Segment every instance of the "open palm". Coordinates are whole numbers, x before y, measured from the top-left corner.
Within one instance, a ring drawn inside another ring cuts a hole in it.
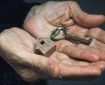
[[[77,3],[71,1],[59,2],[53,2],[51,1],[39,6],[35,6],[31,9],[26,18],[24,24],[24,29],[36,38],[50,37],[51,34],[54,29],[56,29],[57,26],[62,25],[68,28],[68,33],[72,34],[76,36],[81,37],[83,38],[88,36],[89,35],[88,32],[90,32],[90,33],[94,30],[91,30],[92,28],[97,26],[101,24],[105,21],[105,17],[102,15],[91,15],[87,14],[82,11]],[[80,44],[75,44],[71,42],[65,40],[61,40],[61,41],[56,42],[57,47],[56,51],[58,51],[51,56],[50,55],[50,59],[52,59],[57,62],[58,66],[56,69],[59,68],[59,70],[56,70],[57,73],[64,77],[79,76],[85,76],[89,75],[88,72],[95,72],[91,68],[89,71],[89,69],[91,65],[93,69],[93,65],[94,65],[99,68],[104,68],[105,65],[103,61],[100,61],[98,60],[100,59],[98,54],[96,53],[100,51],[99,50],[91,46],[88,46]],[[82,59],[90,61],[99,61],[99,62],[94,63],[96,64],[90,63],[79,61],[75,61],[75,60],[70,58],[70,57]],[[87,29],[87,28],[91,28],[91,29]],[[87,72],[86,70],[87,68]],[[55,75],[54,73],[53,75]]]
[[[56,52],[49,57],[39,55],[35,54],[35,49],[34,49],[36,41],[37,40],[23,30],[14,27],[14,28],[9,29],[4,31],[0,34],[0,54],[4,60],[6,60],[14,69],[24,80],[28,81],[32,81],[38,79],[55,78],[60,78],[62,76],[68,78],[76,77],[91,76],[95,76],[100,75],[100,74],[103,70],[105,67],[102,65],[105,64],[101,61],[93,63],[86,62],[80,61],[75,60],[62,53]]]

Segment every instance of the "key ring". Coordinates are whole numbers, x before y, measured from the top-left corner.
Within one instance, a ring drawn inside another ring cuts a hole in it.
[[[50,40],[56,41],[60,40],[65,39],[67,31],[65,28],[61,27],[57,27],[52,33],[50,38],[52,39]],[[57,37],[60,33],[62,31],[64,35],[62,37],[58,38]]]

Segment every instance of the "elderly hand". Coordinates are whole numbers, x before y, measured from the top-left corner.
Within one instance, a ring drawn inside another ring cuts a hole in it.
[[[4,60],[8,62],[14,69],[24,80],[29,81],[33,81],[37,79],[57,78],[65,77],[66,78],[72,78],[76,77],[76,78],[80,77],[84,77],[88,76],[91,77],[100,75],[103,70],[104,68],[105,70],[105,66],[103,66],[104,63],[102,61],[90,63],[85,61],[78,61],[74,59],[71,58],[65,54],[57,52],[57,51],[49,57],[39,55],[35,54],[35,49],[34,49],[36,41],[36,39],[34,38],[26,32],[25,31],[15,27],[3,31],[0,35],[0,54]],[[64,43],[65,41],[67,45],[67,43],[65,40]],[[61,43],[58,44],[61,45]],[[69,42],[68,43],[69,45]]]
[[[56,55],[57,57],[52,56],[48,58],[50,58],[57,62],[58,62],[59,71],[58,72],[61,76],[65,77],[69,77],[73,76],[77,77],[78,76],[87,76],[89,71],[94,72],[95,69],[91,69],[87,71],[87,66],[91,65],[91,64],[102,70],[104,70],[105,68],[105,62],[103,61],[98,61],[100,60],[104,60],[99,58],[101,57],[105,57],[105,56],[102,51],[99,50],[101,49],[105,49],[103,48],[104,44],[102,43],[94,43],[96,42],[100,42],[100,39],[102,42],[102,38],[99,38],[98,34],[102,35],[98,31],[102,29],[94,28],[97,26],[105,22],[105,16],[101,15],[91,15],[86,13],[82,11],[77,3],[73,1],[66,1],[58,2],[60,1],[54,2],[55,1],[51,1],[49,2],[48,2],[39,6],[36,6],[32,7],[32,8],[28,14],[24,22],[24,29],[36,38],[49,37],[54,29],[56,29],[57,26],[61,25],[65,26],[68,30],[68,33],[82,38],[87,38],[91,36],[99,40],[99,41],[95,40],[93,40],[91,44],[88,46],[81,44],[77,44],[70,42],[66,40],[61,40],[57,42],[56,41],[57,48],[57,52],[61,52]],[[75,59],[71,59],[71,57],[85,60],[90,61],[94,61],[97,63],[88,63],[89,65],[84,64],[86,63],[87,62],[75,61],[75,62],[79,62],[74,64],[74,60]],[[85,68],[84,70],[84,65],[86,65]],[[65,54],[60,54],[60,53],[64,53]],[[103,31],[102,34],[103,35],[104,35]],[[55,68],[54,66],[53,68]]]
[[[64,26],[68,29],[68,33],[72,35],[79,36],[77,37],[85,38],[89,37],[89,36],[94,34],[96,36],[98,32],[96,32],[97,30],[94,32],[95,31],[91,29],[105,22],[105,16],[101,15],[90,15],[85,13],[81,10],[79,6],[76,2],[71,1],[55,2],[51,1],[39,6],[35,6],[31,9],[26,18],[24,24],[24,29],[28,32],[33,36],[36,38],[49,37],[54,29],[56,29],[57,26],[62,25]],[[56,50],[62,52],[63,52],[72,57],[83,59],[91,61],[97,61],[99,60],[99,56],[98,58],[96,50],[94,47],[90,46],[88,46],[80,44],[76,44],[69,42],[69,44],[66,40],[65,43],[68,43],[68,45],[63,42],[64,41],[61,41],[57,42],[57,47],[60,48]],[[59,44],[60,42],[60,46]]]

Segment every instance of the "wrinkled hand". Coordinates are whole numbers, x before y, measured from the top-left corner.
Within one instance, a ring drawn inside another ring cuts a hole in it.
[[[32,81],[38,79],[55,78],[60,78],[62,76],[67,78],[80,77],[92,76],[96,76],[100,75],[104,68],[103,63],[102,61],[93,63],[85,62],[81,61],[77,61],[71,58],[70,58],[66,55],[62,53],[56,52],[49,57],[38,55],[34,53],[35,49],[34,46],[35,48],[36,39],[34,38],[26,32],[25,31],[18,28],[13,28],[5,30],[0,34],[0,54],[4,60],[6,60],[15,70],[24,80],[28,81]]]
[[[15,28],[8,29],[3,31],[0,35],[0,54],[4,60],[6,60],[16,71],[24,80],[30,81],[43,78],[52,77],[52,76],[54,77],[58,76],[59,72],[59,67],[57,63],[51,59],[50,59],[46,57],[42,57],[44,56],[34,54],[35,48],[36,39],[33,38],[33,37],[23,30],[22,30],[19,28],[13,27]]]
[[[58,52],[64,53],[65,54],[61,54],[59,53],[54,56],[49,57],[58,63],[58,67],[57,68],[53,67],[53,69],[55,69],[59,68],[58,73],[59,74],[64,77],[68,77],[86,76],[91,74],[91,72],[93,72],[92,75],[96,70],[94,69],[90,69],[92,65],[92,68],[93,68],[93,64],[97,68],[101,69],[101,71],[105,69],[105,62],[103,61],[99,61],[100,60],[104,60],[99,57],[101,57],[105,58],[105,55],[101,54],[103,53],[100,49],[104,50],[103,46],[105,46],[101,43],[95,43],[98,42],[103,41],[104,38],[99,38],[100,35],[101,37],[100,31],[101,29],[95,27],[101,24],[105,21],[105,16],[101,15],[90,15],[83,12],[80,8],[78,4],[72,1],[55,2],[51,1],[39,6],[35,6],[31,9],[26,18],[24,24],[24,29],[36,38],[49,37],[54,29],[56,29],[57,26],[62,25],[68,28],[68,33],[69,33],[82,38],[86,38],[91,36],[99,40],[100,41],[93,40],[89,47],[88,46],[81,44],[75,44],[71,42],[64,40],[63,40],[56,42]],[[76,61],[70,58],[70,57],[77,58],[90,61],[97,61],[99,62],[93,63],[88,63],[88,65],[86,65],[86,62]],[[104,32],[101,31],[103,36],[105,36]],[[87,66],[84,66],[85,65]],[[89,65],[89,68],[88,67]],[[57,77],[57,74],[56,75]]]
[[[86,38],[90,36],[94,37],[95,39],[99,34],[98,39],[102,41],[102,38],[99,37],[101,36],[99,32],[102,29],[94,28],[93,28],[105,22],[105,16],[101,15],[91,15],[87,14],[82,11],[77,3],[72,1],[56,2],[51,1],[39,6],[34,6],[30,11],[28,14],[24,23],[24,29],[28,32],[33,36],[37,38],[48,37],[50,37],[51,33],[56,27],[57,26],[62,25],[68,28],[68,33],[82,38]],[[57,49],[57,51],[64,52],[68,55],[72,57],[74,57],[91,61],[98,61],[99,59],[99,58],[96,53],[97,53],[95,48],[94,50],[94,46],[97,46],[95,43],[93,47],[92,46],[88,46],[80,44],[76,44],[76,45],[70,42],[69,44],[63,44],[65,43],[62,41],[58,42],[57,43],[57,47],[60,49]],[[75,20],[75,25],[74,23]],[[60,43],[61,45],[58,44]],[[103,33],[102,35],[104,35]],[[66,41],[64,42],[66,43]],[[101,48],[100,46],[99,48]],[[89,28],[91,29],[88,29]]]

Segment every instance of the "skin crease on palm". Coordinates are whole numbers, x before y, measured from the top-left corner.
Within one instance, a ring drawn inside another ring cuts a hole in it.
[[[78,4],[72,1],[56,2],[51,1],[46,3],[39,6],[35,6],[31,9],[26,18],[24,24],[24,30],[15,27],[7,30],[4,30],[0,35],[0,55],[4,57],[2,58],[7,61],[23,79],[27,81],[32,81],[37,79],[56,78],[64,77],[67,78],[77,77],[92,76],[97,76],[101,74],[105,69],[105,61],[104,63],[105,57],[105,48],[104,50],[105,44],[104,45],[105,41],[104,35],[105,37],[105,32],[102,30],[95,27],[105,22],[105,16],[101,15],[89,15],[80,10]],[[34,53],[35,49],[35,44],[38,38],[47,37],[49,37],[51,33],[58,25],[63,25],[68,28],[68,33],[72,34],[79,37],[86,38],[91,36],[95,38],[89,46],[88,46],[81,44],[76,44],[66,40],[61,40],[57,42],[56,43],[57,49],[56,47],[56,52],[54,53],[49,57],[38,55]],[[86,61],[75,60],[74,58],[85,60]],[[75,20],[75,24],[74,25],[73,20]],[[99,36],[103,36],[103,38],[101,37]]]

